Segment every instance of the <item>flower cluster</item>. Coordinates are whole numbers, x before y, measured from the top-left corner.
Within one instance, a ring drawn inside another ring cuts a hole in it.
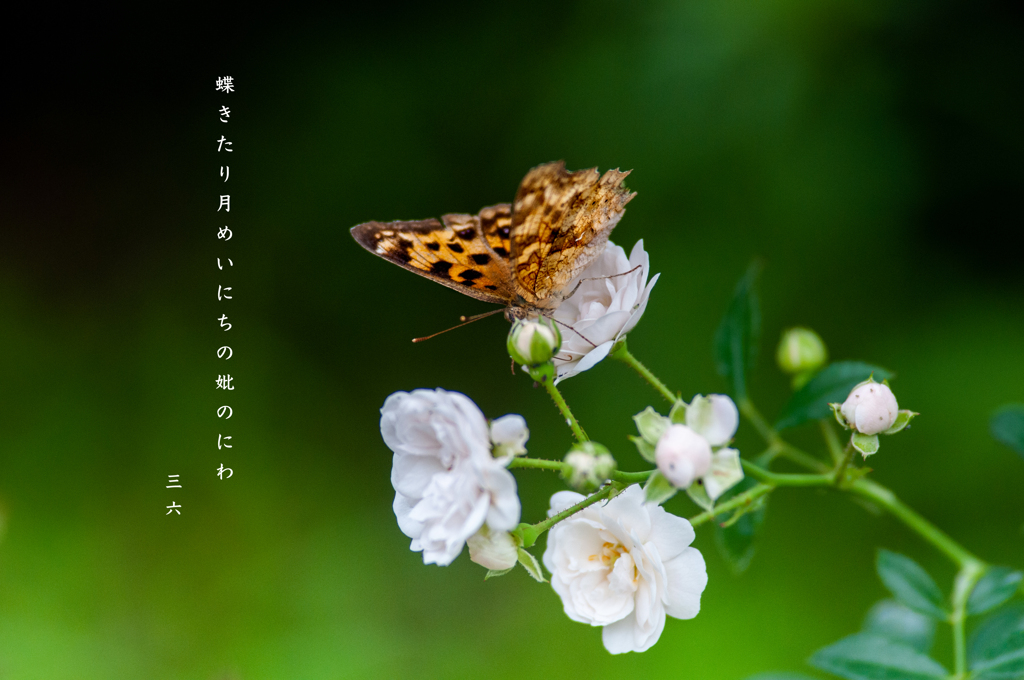
[[[383,440],[394,453],[392,479],[396,493],[394,507],[400,529],[412,539],[411,550],[422,551],[425,563],[449,565],[468,544],[472,560],[499,574],[520,562],[538,579],[542,579],[538,561],[522,548],[523,536],[515,531],[521,511],[515,481],[507,467],[515,456],[523,455],[529,434],[522,416],[508,415],[488,423],[478,407],[465,395],[438,389],[396,393],[387,398],[380,414]],[[647,501],[641,487],[630,486],[603,504],[595,504],[558,522],[550,531],[543,559],[567,614],[575,620],[604,628],[603,641],[610,653],[645,651],[659,639],[667,616],[692,619],[698,612],[707,577],[703,556],[689,545],[695,537],[690,523]],[[658,275],[649,279],[649,259],[639,241],[627,259],[624,249],[609,243],[602,255],[566,287],[574,293],[553,312],[553,320],[527,320],[514,323],[507,342],[510,356],[529,370],[554,363],[556,382],[595,366],[639,321]],[[706,399],[698,396],[690,406],[687,425],[667,425],[658,456],[673,461],[676,482],[712,477],[716,458],[725,455],[710,448],[728,442],[736,429],[735,408],[730,400],[714,395]],[[582,440],[565,457],[563,475],[571,487],[586,491],[606,485],[617,466],[610,452],[600,444]],[[586,498],[568,490],[551,497],[551,517]],[[571,329],[563,337],[556,323]]]
[[[646,651],[658,641],[669,617],[689,619],[698,615],[708,576],[703,555],[693,546],[694,526],[713,522],[722,554],[736,570],[746,569],[768,496],[780,486],[830,488],[852,494],[894,514],[960,565],[953,594],[945,602],[925,571],[908,558],[881,550],[876,564],[883,581],[900,602],[880,611],[931,618],[953,624],[958,677],[985,670],[1014,674],[1012,654],[967,664],[962,619],[999,606],[1018,592],[1024,573],[984,564],[898,501],[885,487],[860,481],[871,471],[854,460],[856,450],[866,457],[878,451],[879,437],[903,431],[917,414],[900,408],[887,382],[874,382],[873,375],[888,376],[884,369],[857,361],[830,362],[824,340],[810,328],[787,328],[776,350],[777,366],[788,376],[794,393],[773,427],[751,401],[748,380],[755,356],[759,322],[754,266],[740,283],[714,340],[717,367],[769,448],[761,456],[743,461],[732,443],[739,424],[740,409],[726,394],[695,395],[687,404],[630,353],[625,340],[643,314],[658,275],[651,277],[649,259],[640,240],[629,253],[609,242],[584,271],[533,306],[510,306],[514,322],[505,341],[509,355],[551,398],[576,440],[563,459],[523,457],[530,434],[521,415],[507,415],[490,422],[467,396],[439,389],[392,393],[381,410],[380,432],[393,454],[394,511],[400,528],[427,564],[450,565],[468,545],[471,560],[489,569],[486,578],[503,575],[519,562],[536,581],[546,581],[533,547],[547,534],[542,563],[569,619],[602,629],[603,646],[612,654]],[[672,405],[666,416],[649,407],[633,417],[639,436],[630,437],[649,466],[646,470],[624,471],[609,448],[589,438],[556,384],[591,368],[608,356],[626,363]],[[818,651],[809,661],[818,668],[851,677],[849,669],[872,668],[893,678],[912,666],[928,677],[947,677],[949,672],[906,640],[906,635],[871,615],[863,631]],[[511,467],[557,472],[572,490],[552,495],[546,520],[520,524],[521,505]],[[831,466],[783,440],[784,429],[818,421]],[[667,512],[661,505],[683,490],[702,510],[688,520]],[[838,423],[852,434],[845,451],[827,419],[826,401],[846,395],[844,402],[829,404]],[[810,471],[802,473],[772,471],[773,459],[783,458]],[[580,201],[599,213],[599,197]],[[752,479],[729,495],[747,471]],[[606,176],[620,182],[624,174],[611,171]],[[972,635],[981,635],[989,624],[982,624]],[[473,283],[467,270],[463,283]]]
[[[423,552],[424,564],[448,565],[459,555],[467,541],[477,533],[506,532],[518,526],[521,509],[514,478],[506,468],[513,455],[523,451],[529,433],[521,416],[509,415],[488,424],[479,408],[466,396],[455,392],[419,389],[410,393],[398,392],[388,397],[381,411],[381,433],[386,444],[394,453],[391,480],[396,492],[394,509],[401,531],[412,539],[411,550]],[[492,456],[492,447],[501,457]]]

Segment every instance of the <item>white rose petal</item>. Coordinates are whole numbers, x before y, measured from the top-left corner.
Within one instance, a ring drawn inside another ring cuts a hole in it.
[[[738,427],[739,419],[738,409],[732,399],[725,395],[713,394],[706,397],[699,395],[695,396],[686,412],[686,424],[695,431],[701,435],[713,446],[720,446],[729,442],[735,434]]]
[[[573,620],[604,628],[602,637],[606,648],[613,654],[647,650],[658,640],[664,627],[666,614],[678,618],[693,618],[699,612],[701,595],[707,583],[706,567],[700,552],[690,546],[695,536],[688,520],[669,514],[659,506],[645,503],[643,489],[633,486],[606,503],[593,505],[554,526],[549,532],[543,562],[552,575],[551,584],[562,600],[565,612]],[[551,498],[550,516],[585,498],[572,492],[559,492]]]
[[[645,310],[650,292],[660,275],[656,275],[648,281],[650,264],[641,239],[635,245],[628,259],[623,248],[608,242],[602,254],[568,284],[566,290],[571,291],[580,284],[573,295],[562,302],[553,314],[554,319],[563,324],[562,345],[554,360],[557,373],[556,383],[591,368],[606,357],[615,343],[635,327]]]
[[[839,410],[849,425],[859,432],[866,435],[873,435],[883,432],[892,426],[899,414],[897,401],[891,390],[887,385],[869,381],[854,388]]]
[[[704,489],[711,501],[715,501],[733,486],[741,481],[744,477],[739,451],[731,448],[723,448],[713,453],[709,473],[703,477]]]
[[[381,431],[385,442],[394,453],[391,479],[397,494],[393,506],[401,531],[412,539],[411,550],[423,552],[424,563],[450,564],[461,552],[467,540],[485,525],[497,531],[507,531],[517,526],[521,513],[514,478],[501,461],[492,458],[489,427],[479,408],[465,395],[438,389],[396,393],[388,397],[381,411]]]

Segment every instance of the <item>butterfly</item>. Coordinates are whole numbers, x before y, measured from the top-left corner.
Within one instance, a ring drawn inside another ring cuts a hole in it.
[[[566,292],[567,285],[603,251],[612,230],[623,215],[625,205],[635,196],[622,185],[630,171],[609,170],[602,175],[594,168],[568,173],[562,160],[537,166],[529,171],[520,184],[513,202],[485,207],[476,214],[449,213],[438,219],[363,223],[350,229],[354,238],[365,249],[404,268],[477,299],[505,306],[505,317],[511,321],[551,312],[575,290]]]

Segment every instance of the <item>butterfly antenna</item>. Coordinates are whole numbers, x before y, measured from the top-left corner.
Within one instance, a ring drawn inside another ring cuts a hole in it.
[[[428,336],[411,339],[413,343],[416,343],[428,340],[447,332],[461,327],[473,322],[500,312],[504,312],[504,308],[498,308],[498,309],[473,316],[467,317],[462,315],[460,318],[461,323]]]

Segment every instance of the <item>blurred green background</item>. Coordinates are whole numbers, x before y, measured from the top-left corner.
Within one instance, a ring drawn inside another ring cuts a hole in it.
[[[697,532],[711,577],[696,620],[670,620],[660,642],[647,654],[610,657],[596,630],[567,620],[556,595],[520,571],[489,582],[465,554],[449,568],[423,565],[393,520],[389,453],[379,438],[378,408],[392,391],[439,386],[469,394],[489,417],[521,412],[529,421],[533,456],[560,458],[571,438],[545,394],[509,368],[500,316],[415,346],[408,341],[488,308],[364,253],[347,233],[362,221],[424,218],[510,200],[526,169],[561,158],[572,168],[634,168],[628,185],[639,193],[612,238],[627,249],[642,237],[660,280],[630,344],[634,353],[683,396],[726,389],[711,361],[711,338],[736,282],[753,256],[763,256],[764,338],[752,395],[771,418],[789,393],[770,357],[782,328],[801,323],[821,332],[836,359],[862,358],[895,370],[899,403],[923,415],[871,461],[878,479],[982,558],[1019,567],[1024,563],[1024,460],[990,440],[986,422],[997,405],[1024,400],[1024,269],[1020,245],[1022,43],[1017,3],[792,1],[777,2],[519,3],[342,7],[320,15],[289,9],[119,15],[94,9],[10,18],[0,266],[0,678],[122,678],[681,677],[735,680],[765,669],[800,670],[810,652],[853,631],[884,590],[872,571],[876,546],[911,554],[949,588],[952,566],[890,518],[874,516],[836,493],[784,489],[773,496],[760,548],[748,572],[735,577],[717,555],[709,528]],[[564,393],[589,433],[615,451],[624,470],[642,468],[627,440],[632,415],[659,398],[623,366],[606,362],[564,384]],[[547,473],[516,470],[527,522],[539,520],[560,481]],[[220,184],[215,139],[233,140],[230,182]],[[749,426],[742,426],[737,443],[749,455],[761,449]],[[222,372],[236,377],[229,400],[213,386]],[[230,219],[215,211],[225,185],[233,199]],[[941,628],[936,655],[949,666],[949,635]],[[234,76],[236,93],[217,94],[214,78]],[[667,507],[686,517],[697,509],[678,497]],[[217,285],[233,285],[234,301],[217,303]],[[218,433],[235,437],[231,452],[216,450]],[[214,354],[227,340],[236,353],[226,364]],[[235,327],[224,335],[215,320],[224,310]],[[183,490],[165,490],[168,474],[181,474]],[[236,410],[225,424],[214,413],[223,402]],[[817,448],[813,427],[792,438]],[[222,103],[232,107],[229,125],[216,120]],[[215,238],[223,223],[234,229],[232,242]],[[221,462],[235,471],[226,482],[214,474]],[[172,499],[183,506],[181,517],[164,515]],[[233,270],[217,271],[216,258],[233,258]]]

